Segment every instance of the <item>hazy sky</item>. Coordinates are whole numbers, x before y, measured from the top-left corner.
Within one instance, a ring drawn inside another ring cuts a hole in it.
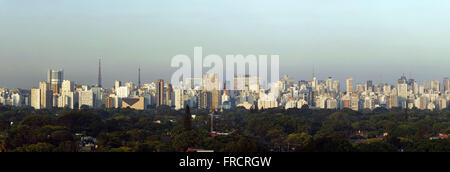
[[[218,54],[223,57],[228,54],[280,54],[281,73],[290,75],[297,80],[310,80],[313,66],[320,80],[331,76],[341,80],[352,75],[357,83],[369,79],[376,81],[392,82],[404,73],[419,80],[432,79],[441,79],[450,74],[450,1],[446,0],[296,0],[289,1],[277,0],[270,1],[260,0],[163,0],[154,1],[124,0],[119,1],[107,0],[0,0],[0,87],[15,87],[28,88],[38,85],[38,81],[46,80],[46,69],[51,68],[62,68],[65,72],[64,79],[74,80],[79,83],[95,84],[97,79],[97,63],[99,55],[103,57],[103,85],[110,88],[114,80],[137,81],[137,67],[141,66],[143,82],[150,82],[160,78],[169,79],[174,69],[170,68],[170,59],[177,54],[186,54],[193,58],[193,46],[202,46],[205,54]]]

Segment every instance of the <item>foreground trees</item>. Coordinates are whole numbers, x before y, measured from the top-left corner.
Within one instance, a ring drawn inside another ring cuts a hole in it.
[[[177,151],[182,152],[190,148],[206,149],[221,152],[354,152],[449,152],[450,142],[448,138],[440,138],[433,137],[450,133],[450,111],[446,110],[437,112],[410,110],[406,118],[404,110],[395,110],[377,109],[373,111],[357,112],[346,109],[337,111],[313,110],[308,108],[284,110],[280,109],[252,110],[238,109],[221,113],[214,118],[214,130],[223,134],[211,135],[210,131],[211,121],[208,111],[186,108],[186,110],[176,111],[165,108],[137,111],[130,109],[89,109],[77,110],[53,109],[43,110],[23,109],[4,106],[0,106],[0,151],[39,152],[73,152],[80,151],[81,136],[90,136],[96,139],[95,151],[132,152],[158,152]]]

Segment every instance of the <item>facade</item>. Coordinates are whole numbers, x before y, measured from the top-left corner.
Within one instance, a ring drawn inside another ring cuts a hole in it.
[[[82,106],[86,106],[90,108],[91,108],[95,107],[94,106],[95,101],[94,103],[95,98],[94,97],[94,92],[93,94],[92,90],[87,90],[89,91],[80,91],[79,94],[79,108],[81,109]]]
[[[156,107],[166,104],[164,102],[164,80],[161,79],[157,81],[156,90]]]
[[[50,84],[46,82],[40,82],[39,86],[40,86],[40,104],[40,108],[44,109],[47,108],[51,108],[53,104],[52,101],[53,103],[52,91],[50,89]]]
[[[353,91],[353,78],[347,78],[346,83],[346,92],[348,93],[352,93]]]
[[[60,93],[60,89],[62,85],[63,79],[63,70],[55,70],[49,69],[47,75],[47,81],[50,85],[50,90],[52,90],[53,94],[55,94]]]
[[[33,107],[35,109],[41,109],[41,102],[40,104],[41,98],[40,99],[41,93],[41,89],[37,88],[32,88],[31,91],[31,107]]]

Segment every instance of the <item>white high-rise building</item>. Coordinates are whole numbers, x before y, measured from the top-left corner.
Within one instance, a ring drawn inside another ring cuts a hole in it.
[[[12,103],[11,101],[13,107],[14,106],[19,106],[23,105],[21,104],[22,100],[21,102],[22,96],[20,94],[16,93],[15,93],[11,95]]]
[[[31,91],[31,106],[35,109],[41,109],[41,102],[40,104],[41,98],[41,89],[37,88],[32,88]]]
[[[120,98],[125,98],[129,97],[130,93],[130,88],[126,86],[120,86],[116,91],[116,95]]]
[[[121,81],[115,80],[114,90],[115,89],[117,91],[119,87],[123,86],[122,85]]]
[[[78,93],[73,92],[63,91],[58,99],[58,107],[61,108],[68,108],[73,109],[77,106],[74,106],[79,102]]]
[[[185,105],[184,102],[184,90],[179,88],[180,89],[175,89],[175,110],[183,109]]]
[[[74,83],[69,80],[64,80],[62,83],[62,87],[61,92],[72,92],[74,89]]]
[[[80,108],[84,105],[85,105],[91,108],[93,107],[95,102],[93,101],[95,100],[94,93],[93,94],[92,90],[88,90],[90,91],[80,91],[79,94],[79,108]]]

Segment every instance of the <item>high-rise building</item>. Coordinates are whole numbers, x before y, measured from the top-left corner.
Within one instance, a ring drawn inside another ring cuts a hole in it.
[[[339,92],[340,90],[340,81],[339,80],[335,80],[333,83],[333,89],[335,92]]]
[[[41,94],[40,91],[42,91],[38,88],[32,88],[31,91],[31,106],[35,109],[41,109],[41,102],[40,104],[41,98],[40,99]]]
[[[346,92],[348,93],[352,93],[353,91],[353,78],[347,78],[346,81]]]
[[[450,80],[447,76],[446,78],[444,78],[443,82],[444,92],[446,92],[450,91]]]
[[[61,93],[62,92],[72,92],[74,89],[74,83],[69,80],[64,80],[62,83]]]
[[[168,83],[167,85],[166,94],[166,99],[165,104],[170,107],[172,106],[172,84]]]
[[[158,81],[157,79],[156,92],[156,106],[158,107],[162,105],[164,105],[164,80],[160,79]]]
[[[329,77],[326,82],[326,86],[329,92],[333,91],[333,81],[331,77]]]
[[[58,99],[58,107],[61,108],[68,108],[73,109],[77,107],[79,98],[78,97],[78,93],[70,91],[62,91],[62,92]]]
[[[95,100],[94,94],[92,90],[87,90],[89,91],[80,91],[79,94],[79,108],[80,108],[85,105],[86,106],[90,107],[88,108],[93,108],[94,106],[94,102],[95,104],[94,100]]]
[[[368,80],[366,84],[366,91],[372,92],[374,87],[373,85],[373,81],[372,80]]]
[[[63,79],[63,70],[55,70],[49,69],[47,75],[47,81],[50,85],[50,89],[54,94],[59,93],[60,93],[60,89],[62,85]]]
[[[117,91],[119,87],[123,86],[122,85],[121,81],[115,80],[114,90],[115,89]]]
[[[43,109],[52,107],[52,91],[51,91],[49,83],[45,82],[40,82],[39,86],[40,88],[40,108],[42,108]]]
[[[120,86],[116,91],[116,95],[120,98],[126,98],[130,96],[130,91],[131,91],[128,87],[124,86]]]
[[[212,96],[211,92],[206,91],[202,91],[200,94],[199,100],[199,104],[198,107],[202,109],[207,109],[211,108],[212,102]]]
[[[181,88],[177,88],[179,89],[175,89],[174,94],[175,92],[175,110],[183,109],[185,105],[184,100],[184,90]]]
[[[431,84],[432,84],[432,90],[435,91],[440,91],[440,82],[437,80],[433,80]]]

